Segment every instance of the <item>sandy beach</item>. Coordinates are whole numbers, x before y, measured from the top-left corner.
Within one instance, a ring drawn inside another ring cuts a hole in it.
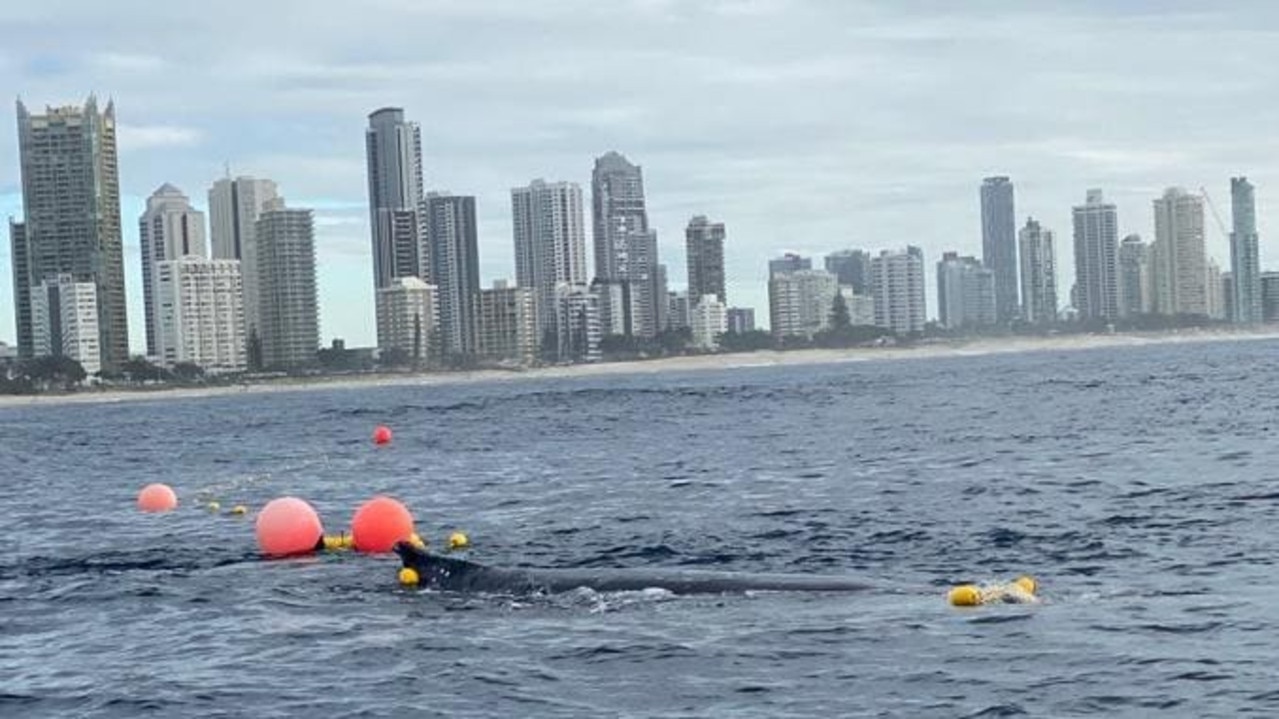
[[[670,372],[693,372],[744,368],[931,359],[1009,353],[1083,350],[1100,348],[1195,343],[1254,341],[1279,339],[1279,330],[1255,332],[1197,332],[1036,337],[987,338],[900,348],[819,349],[690,356],[650,360],[535,368],[522,371],[491,370],[424,374],[377,374],[328,378],[320,377],[226,386],[143,390],[118,389],[55,395],[0,396],[0,409],[51,404],[163,401],[223,396],[325,390],[347,390],[374,387],[442,385],[484,382],[505,382],[576,377],[580,378]]]

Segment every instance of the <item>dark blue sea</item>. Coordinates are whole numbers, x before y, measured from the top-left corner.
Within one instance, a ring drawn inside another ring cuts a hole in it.
[[[676,373],[357,389],[0,409],[0,717],[333,717],[477,716],[732,717],[1279,716],[1279,342],[1249,341]],[[319,508],[329,532],[344,530],[356,505],[376,493],[391,493],[415,511],[420,532],[437,546],[455,528],[470,534],[472,560],[502,566],[661,567],[857,576],[878,588],[854,595],[768,593],[683,597],[653,591],[532,597],[451,594],[399,588],[395,558],[340,554],[270,562],[257,557],[251,512],[279,494],[301,495]],[[955,609],[943,597],[956,582],[1007,580],[1025,571],[1040,578],[1043,604]],[[170,515],[143,515],[133,508],[137,489],[154,480],[173,484],[184,504]],[[376,450],[368,438],[378,422],[396,430],[392,446]],[[224,513],[237,502],[251,508],[244,518]]]

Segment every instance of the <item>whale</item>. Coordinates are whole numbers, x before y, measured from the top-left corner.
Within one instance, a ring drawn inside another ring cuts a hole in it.
[[[618,592],[662,589],[676,595],[723,594],[754,592],[863,592],[873,589],[872,585],[850,577],[818,575],[740,573],[682,569],[528,568],[505,568],[493,567],[462,559],[434,554],[406,542],[400,542],[393,547],[405,567],[418,573],[418,586],[445,592],[527,595],[557,594],[585,588],[601,592]]]

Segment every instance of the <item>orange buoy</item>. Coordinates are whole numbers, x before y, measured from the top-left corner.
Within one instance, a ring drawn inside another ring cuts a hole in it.
[[[141,490],[137,498],[137,507],[144,512],[166,512],[174,510],[178,505],[178,498],[172,488],[162,483],[154,483],[148,485]]]
[[[259,547],[268,556],[279,557],[312,553],[323,536],[323,528],[318,514],[307,502],[295,497],[282,497],[270,501],[259,513],[256,520],[255,529]]]
[[[392,441],[393,434],[390,428],[384,425],[378,425],[373,432],[373,440],[374,444],[380,446],[388,444]]]
[[[377,496],[364,503],[356,512],[352,519],[351,528],[355,550],[365,552],[389,552],[398,541],[410,541],[414,533],[414,522],[411,514],[403,504],[392,498],[385,496]]]

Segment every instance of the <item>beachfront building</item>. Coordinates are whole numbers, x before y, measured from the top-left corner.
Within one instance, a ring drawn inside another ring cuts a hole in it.
[[[632,163],[619,153],[611,151],[595,159],[592,178],[593,228],[595,276],[605,280],[625,282],[627,287],[625,297],[626,335],[651,339],[662,327],[662,314],[666,295],[658,274],[658,250],[656,233],[649,226],[641,166]]]
[[[840,284],[839,293],[844,299],[851,326],[875,326],[874,303],[874,298],[868,294],[858,294],[853,286]]]
[[[190,256],[206,257],[205,216],[191,206],[188,198],[180,190],[166,182],[148,198],[146,210],[139,219],[139,234],[147,356],[160,357],[157,317],[158,311],[154,272],[158,263]]]
[[[555,297],[556,357],[561,362],[596,362],[601,359],[600,342],[602,336],[600,331],[598,298],[586,284],[574,285],[561,282],[556,288]]]
[[[308,209],[286,208],[283,201],[278,199],[264,208],[255,226],[257,250],[257,279],[259,298],[257,337],[248,339],[250,367],[284,370],[308,367],[315,363],[319,344],[319,330],[313,212]]]
[[[1007,176],[984,178],[980,192],[983,247],[982,263],[993,272],[995,292],[997,321],[1004,324],[1020,317],[1018,303],[1018,280],[1017,243],[1015,222],[1014,185]]]
[[[216,260],[187,255],[157,262],[154,267],[154,287],[156,347],[154,357],[158,364],[170,368],[179,363],[194,364],[211,374],[245,371],[247,365],[241,267],[238,260]]]
[[[986,326],[994,324],[996,320],[995,285],[994,273],[974,257],[961,257],[955,252],[945,252],[937,267],[938,303],[940,324],[947,329],[956,329]]]
[[[559,331],[555,324],[558,316],[557,286],[564,283],[575,286],[587,284],[588,278],[581,188],[575,183],[564,182],[548,183],[539,179],[526,186],[512,189],[513,230],[517,286],[535,290],[539,343],[558,337]]]
[[[1203,202],[1201,197],[1191,194],[1180,188],[1169,188],[1162,196],[1154,201],[1155,229],[1156,237],[1152,249],[1152,264],[1154,312],[1167,315],[1192,315],[1207,316],[1209,312],[1208,278],[1204,234]]]
[[[1206,277],[1206,315],[1212,320],[1226,320],[1226,302],[1223,293],[1223,276],[1219,266],[1215,260],[1209,258],[1207,262]]]
[[[1279,271],[1269,271],[1261,273],[1260,281],[1263,310],[1263,322],[1270,323],[1279,322]]]
[[[781,257],[769,261],[769,275],[770,279],[777,274],[784,272],[791,272],[812,269],[812,263],[810,258],[803,257],[795,253],[787,252]]]
[[[1022,319],[1031,324],[1053,323],[1057,320],[1058,300],[1056,280],[1054,237],[1052,231],[1042,227],[1038,221],[1028,217],[1026,224],[1019,233],[1019,252],[1021,275]]]
[[[402,107],[384,107],[370,113],[365,134],[367,173],[375,297],[399,278],[412,277],[427,283],[431,282],[431,244],[424,229],[422,216],[423,188],[421,137],[419,124],[406,120]],[[398,340],[378,336],[378,347],[399,346]],[[378,315],[378,328],[395,326]]]
[[[111,102],[100,112],[95,98],[91,95],[83,106],[48,107],[42,115],[32,115],[21,101],[16,104],[24,222],[11,224],[15,316],[20,354],[24,357],[36,356],[31,292],[47,281],[61,287],[63,275],[70,275],[74,283],[92,283],[96,288],[98,347],[101,355],[96,365],[112,371],[129,359],[129,345],[121,229],[115,111]]]
[[[1229,313],[1233,322],[1241,324],[1255,324],[1262,321],[1262,304],[1260,282],[1259,240],[1257,231],[1254,186],[1244,177],[1231,178],[1232,217],[1233,228],[1230,235],[1232,291]]]
[[[909,246],[903,250],[896,252],[885,250],[871,260],[871,295],[874,300],[875,325],[900,335],[923,333],[926,317],[924,274],[924,259],[922,250],[914,246]]]
[[[36,286],[30,299],[32,326],[33,357],[59,356],[78,361],[87,375],[95,375],[103,369],[100,342],[98,287],[95,282],[79,281],[71,273],[63,273],[46,279]]]
[[[417,365],[428,363],[436,354],[440,327],[438,289],[416,277],[406,276],[392,279],[389,285],[378,289],[376,294],[378,327],[379,351],[384,359],[391,358]]]
[[[246,351],[251,363],[256,350],[249,350],[260,346],[259,287],[260,270],[258,260],[257,223],[264,209],[277,204],[280,200],[277,184],[273,180],[243,176],[216,180],[208,192],[211,259],[239,261],[241,270]]]
[[[824,266],[827,271],[835,274],[840,285],[851,287],[854,295],[869,295],[870,289],[870,254],[862,250],[847,249],[828,254],[824,259]]]
[[[714,295],[704,294],[691,312],[690,323],[693,347],[705,351],[716,351],[719,346],[719,337],[727,331],[727,319],[726,308]]]
[[[689,292],[668,292],[666,329],[675,330],[691,327],[693,312],[695,305]],[[710,296],[714,298],[714,295],[703,294],[702,297]]]
[[[431,284],[437,287],[440,327],[440,351],[447,356],[473,355],[477,352],[476,299],[480,290],[475,197],[429,193],[423,201],[423,212],[426,234],[431,246]]]
[[[1151,283],[1149,261],[1149,248],[1136,233],[1126,236],[1120,244],[1118,254],[1119,315],[1126,317],[1151,313]]]
[[[538,359],[539,336],[537,329],[536,296],[533,289],[508,285],[505,281],[496,281],[491,289],[481,290],[478,300],[477,317],[478,330],[477,341],[477,353],[483,360],[516,363],[523,366],[534,365]]]
[[[1119,313],[1117,258],[1117,216],[1115,204],[1106,202],[1101,189],[1091,189],[1086,192],[1085,204],[1073,207],[1074,250],[1077,288],[1072,303],[1082,319],[1115,319]]]
[[[686,229],[686,248],[688,283],[687,299],[691,306],[695,306],[703,295],[714,295],[721,304],[726,304],[726,280],[724,254],[724,244],[726,236],[724,223],[712,223],[703,215],[692,217]]]
[[[753,308],[731,307],[726,310],[727,324],[727,331],[738,334],[743,334],[755,331],[756,327],[755,322],[755,311]]]
[[[769,281],[770,323],[775,341],[782,342],[788,337],[801,337],[809,339],[829,326],[834,299],[839,290],[837,278],[831,273],[824,270],[801,269],[801,270],[775,272]]]

